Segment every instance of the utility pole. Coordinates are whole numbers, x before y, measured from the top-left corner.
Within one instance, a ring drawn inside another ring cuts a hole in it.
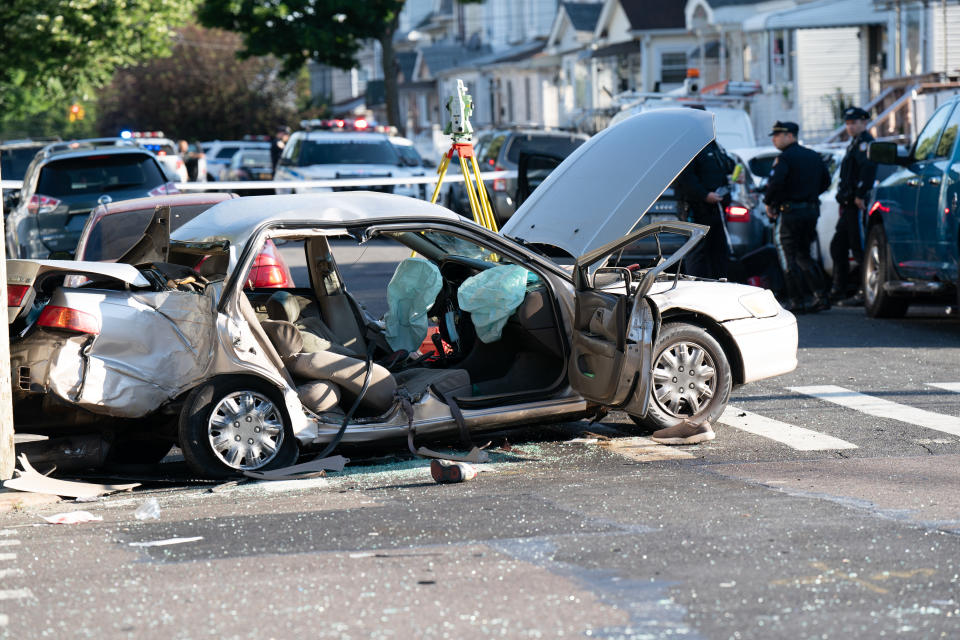
[[[0,481],[12,478],[15,465],[15,453],[12,402],[12,390],[11,369],[9,351],[9,328],[0,332],[0,380]],[[6,288],[7,278],[5,247],[5,243],[0,241],[0,281]],[[7,300],[5,296],[0,296],[0,317],[7,318]],[[6,237],[3,226],[3,202],[0,196],[0,238]]]

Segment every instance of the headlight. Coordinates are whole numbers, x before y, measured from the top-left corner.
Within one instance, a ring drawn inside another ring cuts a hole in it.
[[[756,318],[762,318],[776,316],[782,308],[770,290],[762,290],[739,297],[740,304]]]

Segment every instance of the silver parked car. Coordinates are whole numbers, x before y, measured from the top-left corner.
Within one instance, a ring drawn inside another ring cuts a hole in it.
[[[650,112],[596,135],[555,168],[498,235],[435,204],[390,194],[351,192],[252,197],[223,201],[168,235],[164,207],[122,264],[12,260],[7,264],[17,430],[110,430],[113,437],[141,435],[153,445],[178,441],[190,466],[199,473],[216,476],[289,464],[300,451],[316,450],[336,441],[359,442],[461,431],[462,435],[514,425],[574,419],[615,407],[643,424],[661,428],[686,418],[715,420],[725,408],[732,386],[791,371],[797,364],[796,320],[766,290],[732,283],[696,280],[676,272],[681,259],[702,237],[706,228],[688,223],[659,223],[628,233],[673,179],[714,135],[710,115],[685,109]],[[399,243],[419,256],[401,261],[393,279],[414,284],[407,290],[387,287],[391,308],[383,322],[367,316],[354,300],[330,250],[334,237],[364,245],[374,239]],[[251,288],[248,273],[268,240],[303,251],[309,277],[285,290]],[[653,268],[635,272],[605,265],[609,256],[641,237],[665,232],[685,234],[688,242]],[[401,357],[427,335],[427,321],[437,324],[444,354],[424,359]],[[486,313],[509,288],[518,297],[499,315]],[[656,161],[637,163],[636,139],[656,150]],[[77,289],[61,286],[66,274],[83,274],[89,281]]]

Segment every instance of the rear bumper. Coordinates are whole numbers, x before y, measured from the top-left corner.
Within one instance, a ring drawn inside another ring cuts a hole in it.
[[[781,309],[777,316],[766,318],[749,318],[730,321],[723,324],[737,345],[741,355],[743,365],[744,383],[784,374],[794,370],[797,365],[798,336],[796,318],[788,311]]]

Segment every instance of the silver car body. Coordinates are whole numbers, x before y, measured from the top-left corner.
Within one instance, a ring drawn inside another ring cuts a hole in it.
[[[683,222],[672,225],[691,236],[680,252],[634,278],[594,266],[610,253],[654,228],[628,233],[661,192],[714,135],[709,115],[687,110],[661,110],[631,119],[594,137],[557,168],[517,213],[501,236],[434,204],[400,196],[365,192],[303,194],[241,198],[220,203],[176,230],[169,238],[169,250],[222,255],[225,277],[199,290],[157,289],[157,274],[120,265],[18,261],[16,266],[43,296],[42,276],[65,271],[96,275],[82,289],[55,288],[47,303],[88,312],[102,323],[99,334],[33,340],[29,320],[11,349],[15,380],[21,391],[35,388],[94,414],[130,418],[155,413],[217,375],[243,374],[266,381],[282,394],[296,439],[305,447],[331,441],[342,416],[312,413],[302,406],[293,382],[244,301],[247,274],[266,239],[305,238],[309,264],[319,262],[317,252],[333,237],[352,237],[361,244],[374,237],[406,237],[414,246],[425,231],[444,232],[486,248],[500,260],[518,264],[537,275],[544,286],[563,357],[554,384],[533,396],[461,406],[464,423],[472,430],[493,429],[526,422],[542,422],[585,415],[603,405],[613,405],[637,416],[645,413],[650,392],[651,352],[659,323],[668,318],[699,318],[721,337],[737,384],[784,373],[796,368],[797,335],[795,319],[766,290],[723,282],[700,281],[665,274],[702,236],[705,228]],[[599,389],[575,364],[584,342],[595,338],[574,335],[583,298],[627,301],[622,353],[615,354],[615,368],[595,375],[611,382]],[[364,441],[405,434],[410,418],[418,433],[429,434],[457,428],[449,406],[431,389],[416,396],[411,419],[397,402],[381,415],[351,422],[343,441]],[[523,243],[549,243],[579,258],[572,269],[550,260]],[[638,167],[636,140],[649,140],[650,162]],[[123,286],[98,288],[98,283],[114,280]],[[618,157],[632,150],[629,164]],[[589,216],[589,231],[578,223]],[[595,188],[602,176],[609,187]],[[18,323],[29,313],[25,302]],[[144,275],[154,287],[142,287]],[[600,273],[611,282],[602,286]]]

